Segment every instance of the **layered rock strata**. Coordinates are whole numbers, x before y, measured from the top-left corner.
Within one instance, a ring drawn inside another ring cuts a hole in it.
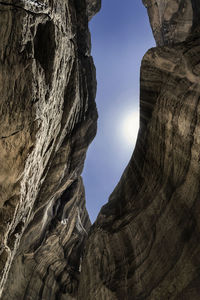
[[[88,21],[96,12],[99,1],[59,0],[55,1],[49,0],[38,1],[32,0],[2,0],[0,4],[0,34],[1,38],[0,51],[0,298],[5,300],[40,299],[75,299],[77,291],[77,284],[79,279],[82,245],[90,225],[89,217],[85,208],[84,189],[80,175],[82,170],[87,148],[96,133],[96,126],[97,114],[94,100],[96,91],[95,69],[90,54],[90,35],[88,29]]]
[[[191,33],[195,31],[199,23],[200,9],[199,0],[142,0],[148,12],[151,25],[154,36],[156,41],[159,46],[167,45],[171,45],[185,40]]]
[[[140,115],[140,129],[134,153],[119,183],[110,197],[108,204],[103,207],[94,225],[90,229],[90,222],[85,206],[83,182],[80,177],[88,144],[95,135],[97,114],[94,100],[96,89],[95,72],[90,52],[90,36],[88,30],[88,21],[100,7],[98,0],[18,1],[0,1],[0,29],[2,41],[0,47],[0,123],[0,214],[1,242],[0,247],[1,299],[6,300],[51,300],[55,299],[104,300],[120,299],[133,300],[188,299],[199,300],[200,288],[200,215],[199,183],[200,179],[200,104],[200,35],[199,24],[200,10],[197,0],[159,0],[143,1],[148,10],[151,25],[158,47],[149,50],[143,58],[141,69]]]
[[[96,299],[157,300],[164,299],[176,300],[185,299],[198,300],[200,296],[200,275],[199,271],[200,261],[200,151],[200,59],[199,5],[194,1],[155,1],[144,1],[148,7],[150,18],[157,44],[162,46],[151,49],[144,56],[141,67],[140,92],[140,128],[137,143],[132,157],[119,183],[111,195],[108,203],[102,209],[95,223],[92,227],[86,243],[85,255],[83,260],[78,299],[84,299],[91,300]]]

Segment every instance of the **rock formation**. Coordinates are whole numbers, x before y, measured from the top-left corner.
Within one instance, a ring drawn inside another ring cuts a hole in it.
[[[153,33],[158,46],[167,45],[172,45],[178,42],[186,41],[186,39],[191,33],[198,26],[200,13],[200,6],[198,0],[155,0],[142,0],[145,7],[147,7],[148,12]]]
[[[87,239],[81,274],[78,299],[84,299],[91,300],[95,299],[158,300],[200,300],[200,186],[200,83],[200,32],[199,28],[200,18],[200,5],[196,1],[158,0],[144,1],[147,7],[155,38],[159,46],[148,51],[143,59],[141,69],[140,108],[140,129],[135,150],[129,163],[119,183],[111,195],[108,203],[102,209]]]
[[[82,245],[90,225],[89,218],[85,208],[84,189],[80,175],[82,170],[86,151],[89,144],[95,135],[97,114],[94,100],[96,91],[95,69],[90,54],[90,35],[88,29],[88,21],[97,11],[100,1],[66,0],[42,0],[2,0],[0,4],[0,34],[1,38],[0,53],[0,196],[0,233],[0,298],[12,300],[33,299],[63,299],[63,295],[69,299],[74,299],[77,291],[77,284],[80,271],[80,264]]]
[[[142,0],[148,11],[152,28],[158,47],[149,50],[143,58],[141,69],[140,115],[140,129],[134,153],[119,183],[111,195],[108,203],[101,210],[95,224],[91,227],[85,204],[83,183],[80,176],[83,166],[87,148],[95,134],[97,114],[94,100],[96,89],[95,69],[90,54],[90,36],[87,23],[100,7],[100,1],[96,0],[15,0],[2,0],[0,4],[0,31],[1,35],[0,56],[0,197],[0,226],[1,230],[0,259],[0,299],[5,300],[63,300],[68,299],[91,300],[112,300],[117,299],[136,300],[199,300],[200,290],[200,187],[200,135],[200,7],[197,0]]]

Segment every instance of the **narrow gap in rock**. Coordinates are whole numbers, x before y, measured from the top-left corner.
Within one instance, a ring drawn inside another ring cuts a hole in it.
[[[108,201],[109,196],[118,182],[131,156],[136,142],[139,123],[139,82],[140,66],[142,58],[146,51],[155,45],[146,10],[140,1],[127,0],[125,6],[123,1],[119,0],[110,0],[108,1],[103,1],[101,12],[90,21],[90,28],[92,35],[92,53],[97,71],[97,76],[98,88],[96,101],[99,115],[97,136],[88,150],[83,176],[86,193],[86,204],[92,222],[94,222],[103,204]]]
[[[34,54],[35,58],[40,64],[43,69],[44,69],[46,82],[48,84],[50,84],[52,71],[54,62],[55,50],[56,46],[55,39],[55,30],[53,22],[49,21],[48,21],[44,24],[39,24],[37,30],[36,35],[34,39]]]

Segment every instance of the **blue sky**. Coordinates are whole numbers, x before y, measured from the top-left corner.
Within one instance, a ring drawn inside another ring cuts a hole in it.
[[[101,208],[108,200],[109,196],[118,182],[125,168],[129,161],[134,148],[135,141],[137,133],[137,127],[139,112],[139,78],[141,59],[147,50],[155,45],[148,19],[146,10],[142,4],[142,0],[102,0],[102,10],[90,21],[90,29],[92,37],[92,52],[97,72],[97,83],[98,83],[96,100],[99,117],[97,135],[88,150],[83,173],[83,177],[86,194],[86,205],[92,222],[94,222]]]

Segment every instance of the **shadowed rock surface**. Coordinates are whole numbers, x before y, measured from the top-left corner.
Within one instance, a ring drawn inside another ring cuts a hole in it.
[[[116,299],[137,300],[183,300],[199,300],[200,290],[200,187],[200,58],[199,3],[194,0],[143,1],[148,10],[151,25],[158,47],[148,50],[143,59],[141,69],[140,116],[140,131],[133,155],[120,181],[92,227],[85,207],[84,188],[80,175],[83,167],[86,150],[96,132],[97,111],[94,101],[96,90],[95,70],[90,53],[90,36],[88,30],[88,21],[101,6],[98,0],[18,1],[0,1],[0,94],[1,98],[0,105],[0,214],[1,242],[0,246],[1,300],[51,300],[55,299],[104,300]]]

